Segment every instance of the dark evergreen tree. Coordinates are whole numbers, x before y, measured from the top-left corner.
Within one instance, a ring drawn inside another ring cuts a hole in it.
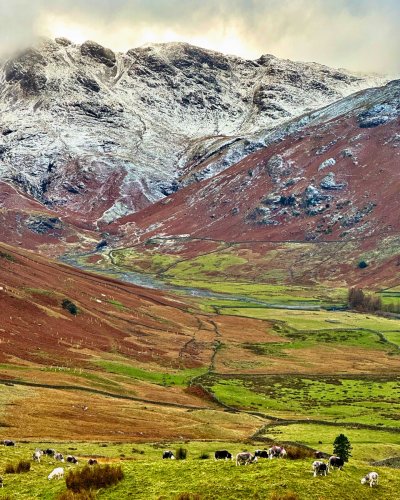
[[[352,446],[349,440],[344,434],[339,434],[335,439],[333,445],[333,454],[343,459],[344,462],[348,462],[349,458],[351,455]]]

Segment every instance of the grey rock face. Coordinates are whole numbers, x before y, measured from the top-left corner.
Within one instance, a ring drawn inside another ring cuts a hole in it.
[[[106,48],[95,42],[91,41],[87,41],[82,44],[80,49],[82,55],[90,57],[99,62],[107,66],[112,67],[116,62],[116,57],[114,52],[110,49]]]
[[[323,178],[320,184],[321,188],[328,190],[340,190],[344,188],[345,187],[345,183],[337,183],[335,179],[335,175],[332,171],[328,175]]]
[[[249,61],[180,43],[150,45],[119,54],[90,41],[78,46],[64,39],[44,41],[0,65],[0,121],[1,139],[0,178],[14,183],[43,203],[67,207],[81,215],[81,204],[93,189],[93,195],[103,187],[105,192],[100,195],[108,221],[120,215],[130,213],[167,195],[184,185],[213,176],[265,145],[265,131],[286,127],[286,121],[370,85],[370,80],[315,64],[294,63],[265,55],[257,61]],[[279,177],[285,174],[287,166],[278,159],[270,167],[271,175]],[[110,182],[116,184],[110,192],[105,193]],[[206,166],[195,170],[203,162]],[[83,182],[85,189],[77,187]],[[273,140],[281,137],[280,131]]]
[[[336,160],[333,158],[329,158],[320,164],[318,168],[318,171],[320,171],[328,167],[331,167],[335,165],[336,164]]]
[[[395,107],[389,104],[378,104],[370,108],[359,114],[358,119],[359,126],[362,128],[371,128],[376,127],[383,124],[387,122],[392,118],[400,114],[400,107]]]

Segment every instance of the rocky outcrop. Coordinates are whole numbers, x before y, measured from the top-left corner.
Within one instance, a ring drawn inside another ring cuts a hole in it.
[[[36,46],[5,62],[0,69],[0,81],[3,90],[0,99],[0,179],[13,183],[53,209],[70,214],[82,223],[112,222],[116,218],[139,210],[191,183],[212,177],[269,143],[281,140],[294,126],[291,120],[308,110],[317,108],[359,89],[370,85],[371,79],[337,71],[317,64],[296,63],[268,56],[252,61],[179,43],[150,45],[130,50],[126,54],[116,53],[92,41],[77,45],[64,38],[42,40]],[[284,182],[291,169],[290,165],[277,159],[266,165],[269,177],[277,184]],[[303,126],[304,118],[299,118],[298,127]]]
[[[106,48],[95,42],[91,41],[87,41],[81,45],[80,50],[82,55],[87,56],[92,58],[96,61],[110,67],[114,66],[116,62],[116,57],[114,52],[110,49]]]
[[[320,183],[320,187],[323,189],[328,190],[340,190],[344,188],[345,187],[345,183],[337,183],[335,177],[335,173],[331,172],[324,177]]]

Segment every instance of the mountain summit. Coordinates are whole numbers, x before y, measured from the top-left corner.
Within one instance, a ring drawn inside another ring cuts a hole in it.
[[[252,61],[199,48],[183,43],[154,44],[118,53],[91,41],[77,45],[64,38],[45,39],[0,65],[0,179],[16,187],[47,207],[88,228],[95,228],[98,223],[108,224],[118,218],[138,211],[196,179],[191,170],[212,151],[224,151],[228,145],[244,137],[281,125],[297,116],[335,101],[344,96],[382,81],[378,77],[362,76],[312,63],[297,63],[266,55]],[[253,149],[263,145],[262,133],[255,145],[250,139],[245,149],[226,156],[218,171],[228,167]],[[214,175],[212,171],[200,173],[202,178]]]

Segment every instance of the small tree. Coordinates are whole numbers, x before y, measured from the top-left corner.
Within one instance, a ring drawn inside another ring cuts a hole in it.
[[[64,299],[62,302],[62,307],[67,310],[73,315],[77,315],[78,313],[78,307],[72,302],[68,299]]]
[[[352,447],[349,440],[344,434],[339,434],[335,439],[333,445],[333,451],[334,455],[338,456],[343,459],[344,462],[348,462],[349,458],[350,456],[351,458],[351,453]]]

